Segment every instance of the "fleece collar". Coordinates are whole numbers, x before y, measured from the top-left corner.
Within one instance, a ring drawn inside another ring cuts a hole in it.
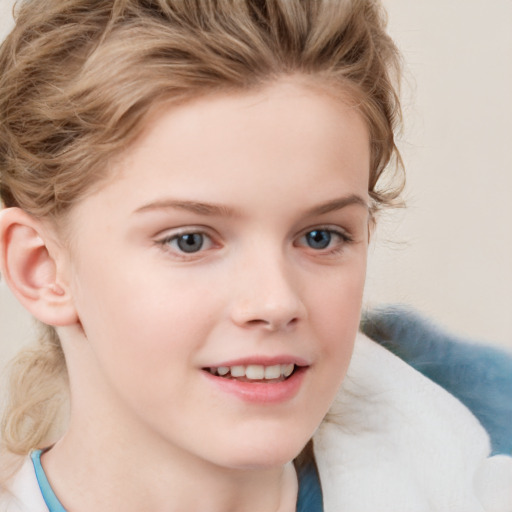
[[[484,512],[512,512],[512,458],[502,455],[489,457],[490,445],[488,435],[473,414],[452,395],[373,341],[361,334],[357,338],[353,357],[345,380],[333,403],[328,415],[314,437],[315,456],[322,485],[325,512]]]

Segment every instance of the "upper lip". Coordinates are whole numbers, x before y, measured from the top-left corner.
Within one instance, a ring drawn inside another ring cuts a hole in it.
[[[207,368],[211,368],[239,366],[259,365],[266,366],[271,366],[281,364],[293,364],[297,366],[309,366],[310,364],[303,358],[292,355],[262,356],[253,356],[237,358],[207,366]]]

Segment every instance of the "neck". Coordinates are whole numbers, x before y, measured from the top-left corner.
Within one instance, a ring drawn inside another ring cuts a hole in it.
[[[207,512],[295,512],[298,489],[297,478],[292,462],[278,467],[264,468],[238,469],[222,467],[182,452],[178,449],[167,446],[163,441],[150,443],[141,436],[128,438],[122,428],[106,428],[105,422],[101,423],[101,433],[95,430],[95,421],[89,422],[89,429],[72,421],[66,434],[54,447],[43,455],[42,463],[55,493],[66,509],[74,512],[122,510],[126,512],[164,511],[169,512],[188,511]]]

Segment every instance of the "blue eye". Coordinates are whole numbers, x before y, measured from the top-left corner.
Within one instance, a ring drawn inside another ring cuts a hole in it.
[[[177,247],[183,252],[188,253],[194,253],[199,251],[203,248],[204,242],[204,238],[203,234],[199,233],[190,233],[186,234],[180,235],[174,238],[176,242]]]
[[[192,255],[212,248],[214,245],[212,238],[206,234],[200,231],[195,231],[182,231],[182,233],[175,234],[171,234],[162,239],[157,241],[165,250],[177,257],[184,257],[187,255]]]
[[[307,244],[310,248],[319,250],[326,249],[330,245],[332,238],[332,232],[328,230],[324,229],[317,229],[306,233],[305,238]]]
[[[310,254],[318,253],[319,256],[333,256],[341,253],[346,249],[347,245],[353,243],[353,238],[341,228],[333,227],[317,227],[303,233],[295,243],[296,246],[308,249]]]

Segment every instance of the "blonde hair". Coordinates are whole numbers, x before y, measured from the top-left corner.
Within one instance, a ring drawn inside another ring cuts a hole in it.
[[[28,0],[18,6],[16,25],[0,49],[0,196],[5,207],[19,206],[34,216],[57,220],[107,174],[109,162],[131,144],[143,128],[145,120],[161,102],[180,101],[218,91],[241,91],[257,88],[284,75],[299,74],[352,96],[370,128],[371,160],[369,192],[375,207],[390,205],[399,197],[402,179],[378,187],[392,157],[400,159],[393,136],[401,117],[396,85],[400,66],[397,49],[385,30],[386,16],[379,2],[373,0]],[[54,330],[48,326],[37,347],[21,355],[13,365],[10,399],[2,423],[2,437],[10,452],[21,454],[50,443],[50,429],[60,409],[62,382],[66,380],[65,360]]]

